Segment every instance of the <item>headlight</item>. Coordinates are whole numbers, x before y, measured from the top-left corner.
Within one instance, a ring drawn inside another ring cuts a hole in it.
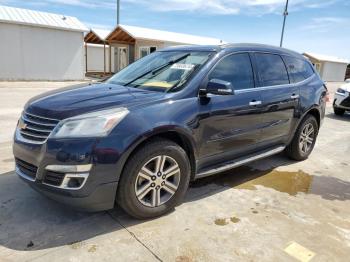
[[[50,137],[57,138],[87,137],[98,137],[107,136],[112,129],[130,112],[125,108],[115,108],[117,109],[112,109],[94,112],[66,119],[60,122],[56,128],[52,132]]]
[[[344,89],[338,88],[336,92],[336,93],[341,94],[345,94],[346,92]]]

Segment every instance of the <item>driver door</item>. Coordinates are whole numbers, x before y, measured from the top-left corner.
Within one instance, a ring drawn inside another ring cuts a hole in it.
[[[238,157],[241,157],[259,148],[259,142],[261,137],[262,119],[261,115],[262,109],[262,95],[260,90],[255,88],[255,79],[250,57],[249,53],[235,53],[222,58],[214,67],[208,76],[208,82],[212,79],[217,79],[229,82],[233,85],[234,95],[219,95],[207,94],[207,97],[201,100],[200,107],[203,112],[209,112],[202,121],[202,128],[200,152],[199,168],[203,168],[215,164],[228,161]]]

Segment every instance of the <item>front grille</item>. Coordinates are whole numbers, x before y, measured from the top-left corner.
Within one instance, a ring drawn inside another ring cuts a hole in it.
[[[55,119],[48,118],[35,115],[25,112],[24,111],[21,117],[19,126],[20,134],[25,138],[34,142],[41,143],[45,141],[57,124],[58,124],[59,120]]]
[[[47,171],[45,176],[44,179],[44,183],[55,186],[59,186],[61,185],[65,175],[64,173],[60,173],[51,171]]]
[[[17,158],[15,160],[17,168],[24,174],[28,177],[34,180],[35,180],[36,175],[37,171],[37,167],[36,166],[24,161]]]

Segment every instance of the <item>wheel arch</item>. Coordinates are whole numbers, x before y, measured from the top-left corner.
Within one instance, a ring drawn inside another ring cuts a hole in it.
[[[320,127],[321,121],[321,115],[320,110],[316,107],[314,107],[305,112],[299,123],[300,125],[301,120],[305,118],[306,116],[310,114],[311,115],[315,117],[317,121],[318,125],[318,129]]]
[[[118,169],[118,181],[122,173],[128,160],[136,151],[147,143],[153,140],[158,139],[166,139],[174,142],[184,149],[190,161],[191,171],[191,180],[194,178],[196,170],[196,154],[197,156],[195,144],[191,134],[183,128],[179,127],[170,127],[172,128],[166,127],[162,127],[154,129],[144,134],[134,141],[128,149],[124,154],[120,165]]]
[[[294,129],[293,135],[291,136],[289,141],[286,147],[285,151],[289,158],[299,161],[304,160],[308,157],[312,150],[315,143],[315,142],[320,125],[321,121],[321,113],[318,107],[313,107],[308,110],[306,110],[304,114],[300,117],[298,122]],[[311,149],[307,152],[300,153],[299,142],[300,144],[299,132],[302,132],[303,124],[306,119],[309,116],[313,116],[315,119],[318,126]]]
[[[292,130],[291,136],[290,134],[287,144],[286,142],[287,145],[290,144],[295,134],[303,120],[307,115],[311,115],[315,117],[317,121],[318,125],[319,129],[320,128],[321,122],[321,113],[317,105],[314,105],[303,113],[298,119],[297,122]]]

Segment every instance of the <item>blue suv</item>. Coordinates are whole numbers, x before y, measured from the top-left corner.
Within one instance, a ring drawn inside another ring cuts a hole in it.
[[[305,160],[313,149],[324,114],[327,89],[310,62],[298,53],[288,50],[264,45],[246,44],[230,44],[218,46],[187,46],[167,48],[153,53],[133,63],[104,82],[71,87],[46,93],[33,98],[26,104],[15,132],[13,150],[16,162],[16,173],[33,188],[53,199],[81,209],[95,211],[111,209],[117,204],[132,216],[143,219],[162,215],[172,209],[182,201],[191,180],[215,174],[283,151],[292,159]]]

